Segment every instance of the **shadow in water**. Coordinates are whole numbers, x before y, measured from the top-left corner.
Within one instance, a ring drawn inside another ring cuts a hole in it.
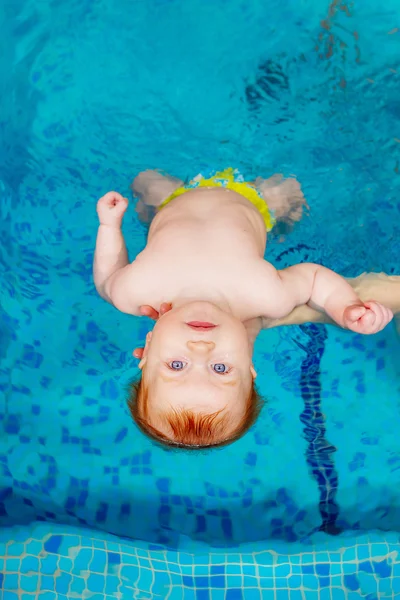
[[[249,105],[253,109],[258,109],[263,102],[268,101],[280,101],[282,90],[288,91],[289,87],[289,83],[288,78],[279,64],[271,60],[266,60],[259,65],[254,81],[247,84],[245,91],[246,99]]]
[[[304,403],[304,409],[300,416],[301,421],[304,425],[304,432],[308,445],[306,453],[306,458],[311,474],[317,482],[320,496],[319,507],[322,520],[320,530],[333,535],[339,534],[341,530],[336,523],[339,513],[339,507],[336,501],[336,496],[338,485],[338,476],[333,459],[333,453],[337,450],[326,438],[325,418],[321,410],[321,380],[320,363],[322,358],[327,337],[327,332],[325,327],[312,324],[301,325],[301,329],[309,338],[308,344],[304,347],[296,341],[307,354],[302,362],[300,379],[301,393]]]

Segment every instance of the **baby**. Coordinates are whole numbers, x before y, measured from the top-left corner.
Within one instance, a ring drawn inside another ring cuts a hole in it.
[[[303,263],[279,271],[264,259],[267,235],[277,220],[290,225],[300,219],[305,201],[296,179],[283,180],[278,176],[246,183],[236,170],[229,169],[205,177],[200,175],[186,185],[180,180],[152,171],[144,171],[133,181],[133,191],[139,199],[137,209],[142,218],[152,219],[145,249],[130,263],[120,225],[129,201],[116,192],[110,192],[99,200],[97,210],[100,222],[94,260],[94,281],[100,295],[122,312],[134,315],[146,314],[141,306],[159,307],[171,302],[172,309],[164,313],[147,336],[139,367],[142,371],[142,378],[132,391],[130,406],[134,419],[147,435],[167,445],[190,447],[219,446],[237,439],[249,428],[257,416],[259,404],[254,385],[256,374],[252,361],[253,344],[260,330],[287,321],[319,320],[319,313],[340,326],[359,333],[372,334],[384,328],[394,316],[390,308],[376,301],[362,301],[351,284],[332,271],[317,264]]]

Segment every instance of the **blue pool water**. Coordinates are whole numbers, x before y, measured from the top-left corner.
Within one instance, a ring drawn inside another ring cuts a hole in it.
[[[0,7],[1,134],[0,139],[1,246],[0,373],[0,585],[4,600],[91,598],[95,600],[155,598],[209,600],[396,598],[400,593],[400,446],[398,427],[400,366],[398,337],[392,325],[376,336],[362,337],[328,327],[308,325],[264,332],[257,341],[255,361],[261,390],[268,401],[256,425],[243,439],[228,447],[199,454],[166,451],[154,445],[132,424],[126,405],[126,385],[138,372],[130,351],[142,342],[152,323],[118,313],[95,294],[91,270],[97,223],[94,204],[99,196],[112,188],[128,195],[131,178],[142,168],[162,168],[183,179],[209,167],[237,166],[247,177],[281,172],[299,177],[312,211],[282,243],[276,236],[269,244],[268,256],[279,268],[303,260],[320,262],[348,276],[367,270],[399,273],[400,111],[399,90],[400,12],[397,1],[352,3],[319,0],[249,1],[152,0],[114,3],[98,0],[38,2],[15,0]],[[146,236],[131,207],[124,229],[131,256],[142,249]]]

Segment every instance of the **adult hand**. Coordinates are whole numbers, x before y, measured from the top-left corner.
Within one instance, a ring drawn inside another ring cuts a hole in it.
[[[162,303],[159,312],[155,310],[152,306],[148,305],[144,305],[140,306],[139,311],[141,316],[146,316],[154,320],[158,320],[158,318],[168,312],[172,309],[172,304],[168,303]],[[134,348],[133,355],[134,357],[140,360],[143,357],[144,347]]]

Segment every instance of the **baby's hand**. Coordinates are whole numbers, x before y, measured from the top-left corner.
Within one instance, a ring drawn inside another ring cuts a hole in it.
[[[118,193],[113,191],[104,195],[97,203],[97,213],[99,218],[100,224],[115,227],[121,227],[122,219],[125,212],[128,206],[128,200]]]
[[[363,334],[374,334],[380,331],[392,320],[393,316],[392,311],[381,304],[373,301],[363,303],[363,305],[353,305],[346,308],[343,317],[345,327],[355,332]]]

